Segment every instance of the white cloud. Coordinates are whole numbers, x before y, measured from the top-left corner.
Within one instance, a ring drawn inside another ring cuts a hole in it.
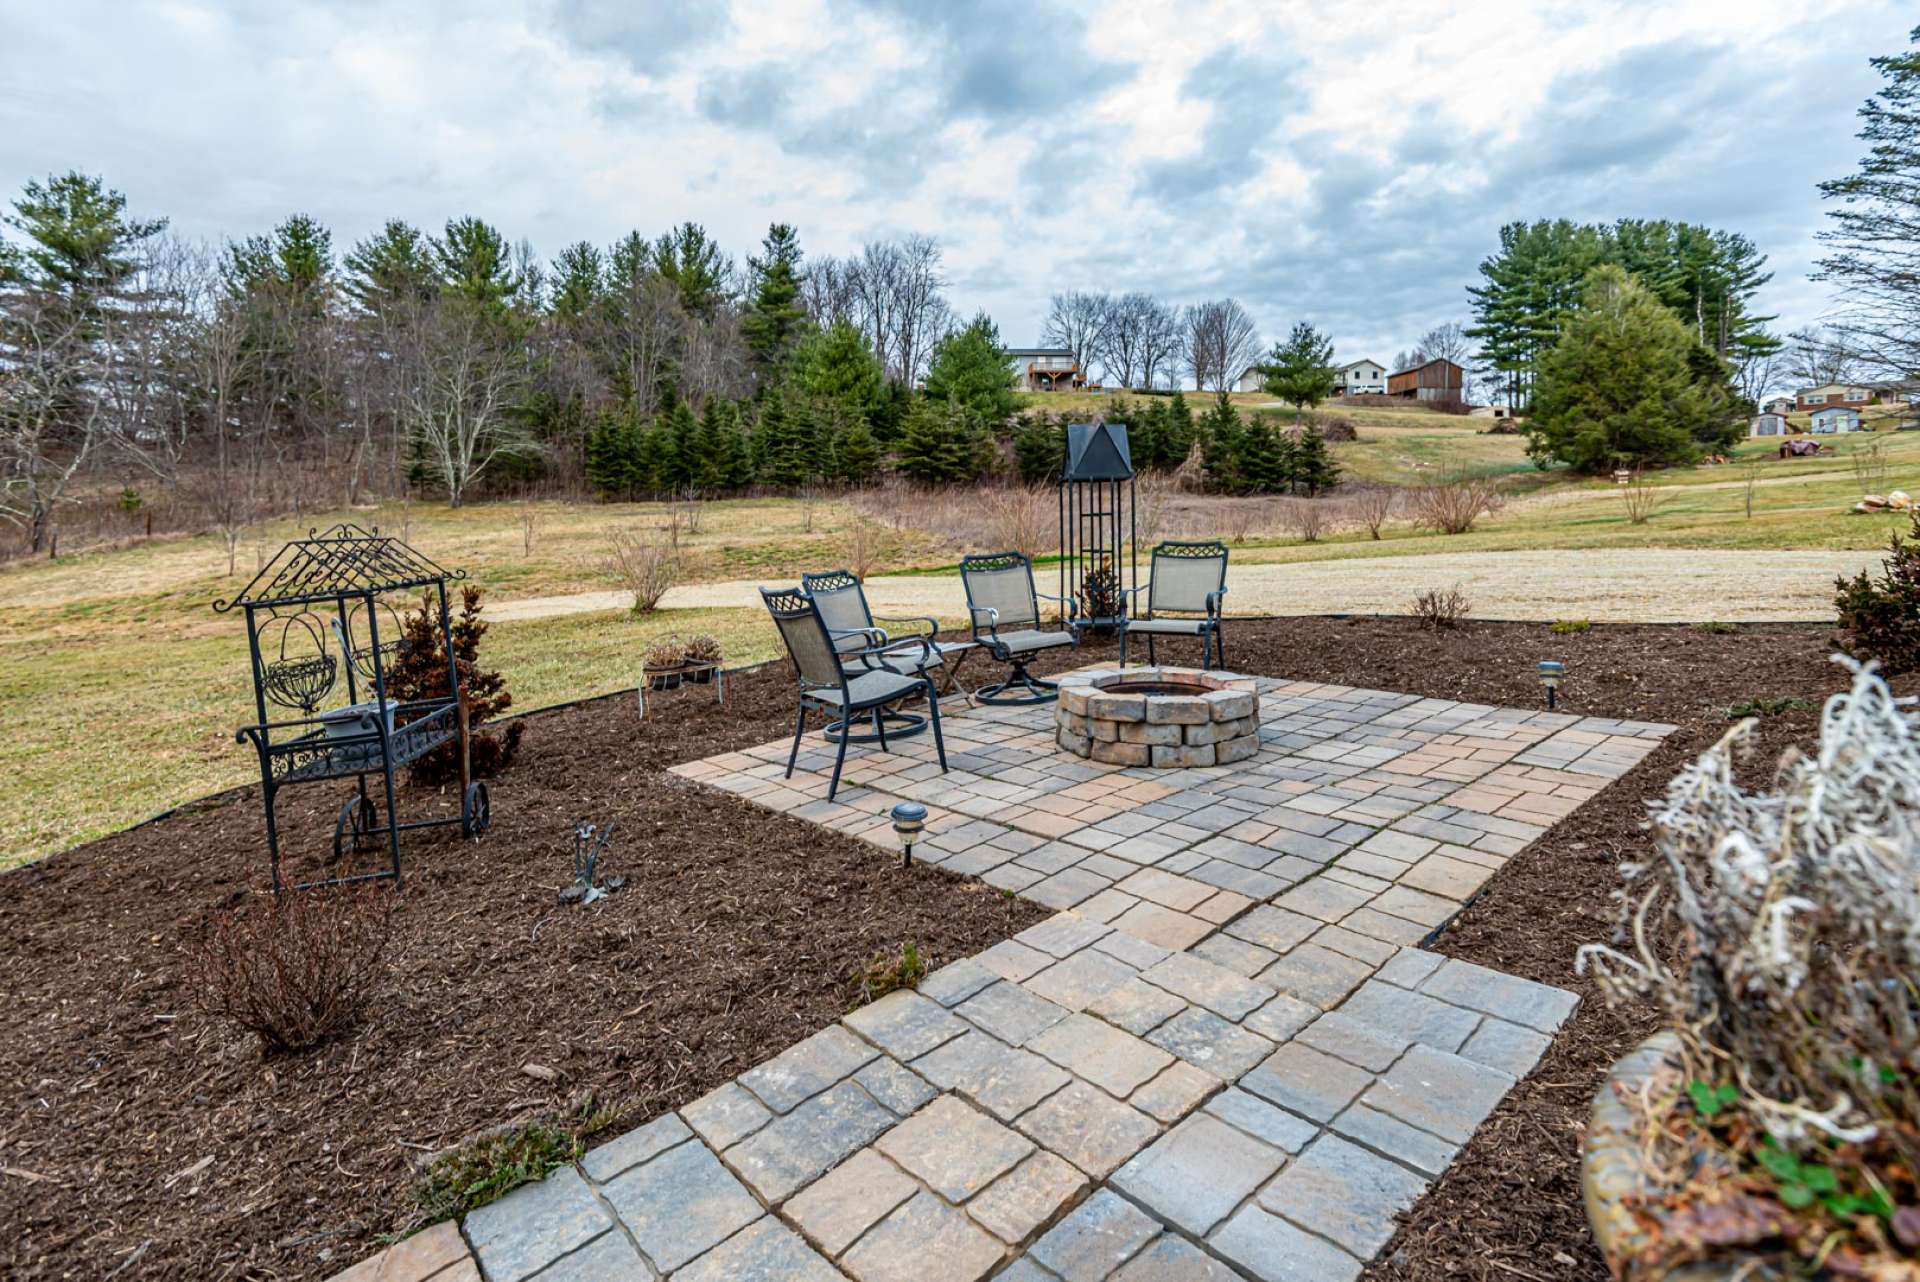
[[[395,216],[430,227],[475,212],[550,255],[566,243],[698,220],[743,255],[774,219],[796,223],[810,252],[846,253],[871,236],[918,229],[946,243],[958,308],[990,310],[1011,342],[1035,337],[1048,293],[1067,288],[1152,289],[1178,301],[1233,292],[1272,335],[1305,317],[1333,330],[1341,350],[1387,358],[1428,326],[1466,314],[1465,288],[1503,221],[1546,216],[1686,218],[1749,233],[1770,256],[1778,277],[1761,302],[1793,325],[1814,319],[1826,302],[1807,275],[1822,214],[1814,183],[1852,168],[1854,109],[1877,82],[1865,59],[1901,47],[1911,17],[1886,0],[1839,0],[1814,17],[1787,0],[1674,4],[1415,0],[1316,9],[1227,0],[1197,5],[1128,0],[921,5],[910,0],[738,0],[731,9],[603,0],[308,4],[85,1],[14,9],[0,54],[0,188],[71,166],[102,174],[143,213],[165,213],[192,236],[244,236],[299,209],[329,223],[342,247]]]

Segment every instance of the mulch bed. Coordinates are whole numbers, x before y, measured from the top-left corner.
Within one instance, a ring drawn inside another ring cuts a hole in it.
[[[586,1092],[622,1110],[623,1127],[682,1103],[830,1022],[854,1000],[853,974],[874,955],[914,939],[933,963],[974,952],[1046,913],[930,869],[899,870],[861,844],[673,781],[664,766],[790,733],[791,685],[778,668],[733,678],[724,715],[696,687],[655,701],[655,719],[637,724],[629,695],[533,718],[519,760],[495,786],[495,830],[478,845],[424,835],[409,843],[389,984],[370,1023],[347,1039],[307,1054],[264,1059],[253,1041],[195,1013],[186,953],[212,913],[256,893],[265,873],[260,814],[251,789],[0,877],[0,929],[11,942],[8,1003],[0,1008],[0,1070],[14,1093],[0,1135],[0,1276],[102,1277],[142,1252],[126,1278],[325,1277],[417,1221],[411,1193],[416,1159],[501,1122],[556,1113]],[[1537,659],[1567,661],[1566,711],[1680,723],[1668,744],[1505,868],[1434,946],[1441,952],[1580,991],[1588,997],[1536,1073],[1515,1091],[1405,1222],[1369,1279],[1605,1277],[1587,1234],[1577,1186],[1578,1130],[1604,1068],[1649,1030],[1645,1015],[1611,1013],[1571,970],[1574,947],[1609,933],[1617,863],[1645,852],[1644,804],[1683,761],[1727,729],[1727,706],[1761,696],[1819,699],[1845,685],[1819,626],[1747,626],[1732,635],[1661,626],[1603,626],[1559,637],[1540,625],[1478,623],[1436,634],[1400,620],[1292,619],[1232,626],[1228,659],[1241,670],[1507,705],[1538,706]],[[569,876],[569,829],[579,818],[620,821],[608,860],[628,888],[584,912],[554,901]],[[340,788],[283,793],[283,829],[309,866],[329,843]],[[1770,718],[1749,774],[1764,779],[1779,748],[1814,738],[1818,713],[1801,709]],[[414,814],[454,799],[409,790]],[[1050,668],[1107,656],[1096,647],[1052,659]],[[558,1071],[552,1083],[525,1074],[527,1063]]]

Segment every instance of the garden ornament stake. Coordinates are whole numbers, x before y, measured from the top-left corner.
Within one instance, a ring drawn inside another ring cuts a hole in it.
[[[1557,700],[1557,692],[1564,674],[1564,664],[1559,661],[1539,661],[1538,666],[1539,680],[1546,692],[1547,706],[1550,711],[1555,709]]]
[[[577,902],[583,905],[592,903],[602,896],[604,891],[594,883],[599,860],[617,826],[616,819],[600,829],[593,823],[582,821],[575,826],[573,833],[573,862],[574,882],[559,895],[563,901]],[[618,889],[618,884],[609,880],[608,889]]]
[[[903,852],[903,867],[911,866],[911,852],[914,841],[924,829],[928,812],[924,805],[909,801],[899,803],[893,807],[890,816],[894,830],[901,840]]]

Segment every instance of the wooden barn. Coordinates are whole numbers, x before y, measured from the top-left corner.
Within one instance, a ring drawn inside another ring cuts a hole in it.
[[[1387,378],[1387,395],[1425,401],[1461,401],[1464,397],[1464,370],[1452,361],[1440,358],[1393,373]]]

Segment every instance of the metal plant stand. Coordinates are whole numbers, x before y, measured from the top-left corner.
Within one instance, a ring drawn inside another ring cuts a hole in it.
[[[281,889],[281,853],[275,806],[277,793],[288,786],[352,778],[356,789],[335,820],[334,857],[370,849],[384,836],[390,855],[388,868],[298,884],[295,889],[401,877],[400,835],[403,831],[458,824],[465,835],[476,836],[491,824],[488,785],[470,779],[465,705],[451,636],[447,583],[464,579],[464,572],[449,572],[400,541],[348,523],[287,544],[235,599],[213,603],[215,612],[245,611],[258,722],[236,730],[236,742],[252,742],[259,757],[267,841],[275,890]],[[428,588],[437,595],[438,626],[448,665],[448,696],[396,703],[387,697],[389,662],[400,651],[399,615],[386,595]],[[459,742],[463,787],[459,817],[402,822],[396,808],[395,772],[447,743]],[[345,673],[345,706],[322,710]],[[278,721],[269,719],[268,703],[299,715]],[[393,635],[381,637],[381,613],[389,618]],[[378,779],[377,799],[369,779]]]
[[[1135,477],[1125,425],[1102,423],[1068,425],[1065,457],[1058,492],[1060,531],[1060,597],[1078,603],[1078,617],[1068,624],[1077,638],[1086,631],[1104,633],[1118,630],[1126,622],[1129,598],[1138,588],[1135,518]]]

